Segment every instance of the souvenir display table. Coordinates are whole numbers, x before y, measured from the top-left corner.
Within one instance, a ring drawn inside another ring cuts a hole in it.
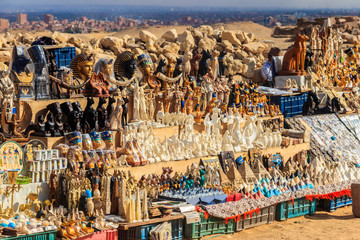
[[[311,58],[306,52],[307,35],[297,34],[293,48],[289,48],[282,59],[274,55],[275,48],[270,50],[275,68],[274,78],[281,81],[281,89],[260,86],[244,76],[249,76],[249,66],[259,66],[265,61],[265,52],[253,53],[241,61],[236,58],[240,49],[234,48],[231,54],[227,46],[219,45],[216,37],[209,33],[191,47],[181,41],[168,43],[144,40],[143,31],[138,42],[124,44],[131,47],[112,58],[98,58],[87,50],[75,55],[75,49],[67,48],[72,57],[64,62],[58,62],[60,50],[46,47],[37,43],[30,47],[13,46],[11,70],[5,63],[0,63],[1,96],[0,171],[0,236],[33,239],[141,239],[196,239],[213,234],[229,234],[249,228],[304,215],[315,214],[320,208],[329,211],[351,204],[351,184],[360,179],[359,116],[347,114],[359,110],[360,102],[356,86],[358,80],[355,68],[358,61],[350,54],[346,63],[335,58],[341,51],[341,35],[330,28],[321,37],[339,41],[337,45],[330,41],[325,48],[316,48],[320,29],[313,29],[310,47],[324,51],[313,55],[317,60],[311,68]],[[233,34],[229,45],[237,45],[239,34]],[[184,34],[191,36],[196,29],[189,29]],[[237,68],[241,68],[242,76],[237,75]],[[207,43],[210,49],[201,49]],[[336,56],[324,60],[324,56]]]

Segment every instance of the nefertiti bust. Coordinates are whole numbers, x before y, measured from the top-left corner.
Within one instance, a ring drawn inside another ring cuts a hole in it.
[[[80,80],[82,84],[84,82],[88,80],[91,76],[93,69],[94,61],[93,56],[91,53],[90,55],[84,54],[77,54],[72,60],[70,64],[70,68],[72,69],[74,77],[79,80]]]

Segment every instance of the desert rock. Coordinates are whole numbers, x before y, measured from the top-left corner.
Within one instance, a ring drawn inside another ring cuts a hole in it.
[[[199,31],[207,34],[210,35],[210,36],[214,34],[214,32],[213,28],[209,25],[203,25],[198,28]]]
[[[241,44],[240,40],[237,38],[235,32],[231,31],[223,31],[221,37],[223,41],[226,40],[230,42],[232,44],[236,46],[240,46]]]
[[[155,41],[157,38],[154,34],[149,32],[150,31],[142,30],[141,30],[139,34],[139,36],[141,40],[141,41],[146,42],[151,39]]]
[[[264,44],[260,42],[250,42],[252,43],[248,43],[243,45],[246,51],[248,51],[255,54],[259,54],[263,52],[266,48]]]
[[[165,39],[166,41],[175,42],[178,36],[178,33],[177,33],[176,29],[172,29],[168,31],[163,34],[161,38]]]
[[[106,36],[100,40],[100,43],[103,49],[111,49],[113,47],[122,47],[123,45],[123,41],[122,39],[110,36]]]
[[[186,52],[190,50],[195,46],[195,42],[194,38],[189,30],[187,30],[178,36],[178,37],[177,41],[180,42],[180,51]]]

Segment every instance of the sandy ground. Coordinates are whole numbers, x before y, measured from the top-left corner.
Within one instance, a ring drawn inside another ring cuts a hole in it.
[[[360,219],[354,218],[352,211],[352,206],[347,206],[349,207],[340,208],[334,212],[330,213],[323,211],[318,211],[315,215],[309,216],[305,216],[291,219],[281,222],[274,221],[273,223],[238,232],[232,235],[210,236],[204,237],[203,240],[214,239],[214,240],[239,239],[273,239],[296,240],[312,239],[316,240],[329,239],[360,239]]]

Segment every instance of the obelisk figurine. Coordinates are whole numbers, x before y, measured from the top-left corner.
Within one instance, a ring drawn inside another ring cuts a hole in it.
[[[147,191],[145,187],[143,195],[143,203],[142,208],[143,220],[145,221],[149,220],[148,207]]]
[[[137,186],[136,193],[136,198],[135,213],[136,221],[142,221],[141,214],[142,216],[141,211],[141,201],[140,196],[139,189]]]

